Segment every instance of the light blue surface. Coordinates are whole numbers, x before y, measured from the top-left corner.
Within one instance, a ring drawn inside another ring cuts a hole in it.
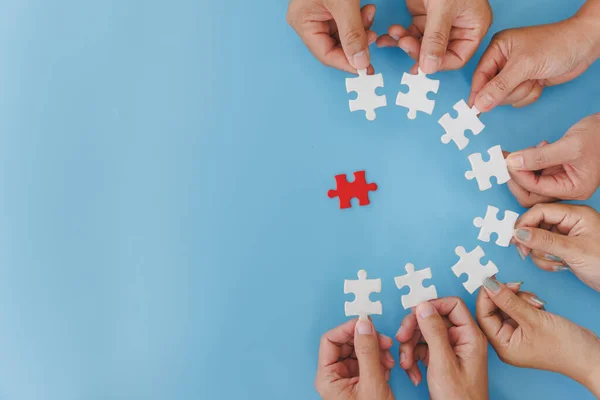
[[[0,399],[316,399],[313,383],[320,334],[344,321],[343,281],[365,267],[373,277],[382,277],[384,316],[373,318],[380,331],[393,336],[404,314],[393,279],[408,261],[420,268],[431,266],[440,296],[461,295],[472,309],[474,302],[448,268],[457,260],[453,250],[458,244],[470,248],[479,244],[471,221],[490,204],[521,211],[505,186],[482,193],[462,176],[468,168],[467,152],[482,151],[498,143],[511,151],[557,138],[582,117],[600,110],[598,63],[575,82],[547,90],[537,104],[522,110],[502,108],[482,117],[488,128],[463,153],[441,143],[437,119],[468,93],[475,60],[461,71],[436,75],[442,81],[434,114],[408,121],[405,111],[393,105],[401,76],[412,64],[399,49],[373,50],[373,64],[384,75],[389,107],[377,111],[377,120],[369,123],[362,113],[349,113],[344,81],[348,75],[320,66],[285,22],[286,1],[150,1],[4,0],[0,2],[0,329]],[[500,269],[500,280],[524,280],[527,288],[548,301],[548,308],[600,333],[600,296],[568,274],[547,274],[520,260],[515,250],[482,245]],[[492,399],[592,399],[584,389],[563,377],[505,366],[492,354],[489,364]],[[571,15],[583,1],[529,0],[495,0],[492,33],[504,28],[556,21]],[[341,211],[326,195],[335,174],[363,169],[379,186],[370,206]],[[400,1],[380,0],[374,29],[382,34],[392,22],[410,21]],[[398,399],[428,399],[426,387],[414,388],[398,368],[390,380]],[[588,203],[600,208],[599,197]]]

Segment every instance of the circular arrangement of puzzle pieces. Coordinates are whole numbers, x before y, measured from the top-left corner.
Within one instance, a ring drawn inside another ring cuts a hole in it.
[[[461,152],[469,145],[469,139],[465,135],[465,131],[471,131],[473,135],[478,135],[486,128],[479,118],[480,111],[475,107],[470,107],[462,98],[452,107],[458,114],[458,118],[452,118],[449,113],[444,114],[438,121],[445,133],[441,137],[441,142],[445,144],[454,143]],[[408,119],[415,119],[418,112],[432,115],[436,102],[426,96],[430,92],[437,93],[441,81],[428,78],[420,69],[416,75],[404,73],[400,84],[410,87],[407,93],[399,91],[396,100],[396,105],[408,109]],[[376,109],[387,105],[386,95],[376,95],[376,88],[385,86],[382,74],[368,75],[366,70],[358,70],[358,77],[346,78],[346,92],[357,92],[357,98],[349,101],[350,112],[363,111],[370,122],[376,119]],[[354,301],[345,303],[345,315],[365,318],[373,314],[382,314],[382,305],[380,301],[371,301],[369,297],[371,293],[381,293],[381,279],[368,279],[366,270],[359,270],[357,280],[346,280],[344,284],[344,294],[354,294]],[[492,188],[491,178],[495,176],[497,184],[504,184],[511,180],[501,146],[497,145],[488,150],[489,161],[484,161],[481,153],[475,153],[467,156],[473,170],[464,173],[467,180],[476,180],[480,191],[484,191]],[[471,295],[481,286],[485,279],[498,273],[498,269],[494,263],[490,261],[485,265],[481,265],[481,260],[485,255],[484,250],[479,246],[469,252],[463,247],[456,247],[455,252],[460,259],[451,269],[458,278],[465,273],[469,279],[462,284]],[[401,297],[403,308],[408,309],[421,303],[438,297],[435,285],[424,286],[422,281],[432,279],[431,267],[416,271],[414,265],[409,263],[405,266],[406,274],[394,278],[397,288],[410,287],[409,293]],[[504,219],[498,219],[499,209],[493,206],[488,206],[485,216],[475,218],[473,223],[475,227],[480,228],[478,240],[489,243],[494,232],[497,236],[496,244],[503,247],[508,247],[512,238],[514,227],[519,215],[511,211],[505,211]],[[354,180],[349,182],[345,174],[335,175],[336,188],[328,191],[328,198],[338,198],[340,209],[352,208],[351,200],[357,198],[360,206],[370,205],[369,192],[378,190],[377,183],[367,183],[365,170],[354,172]]]

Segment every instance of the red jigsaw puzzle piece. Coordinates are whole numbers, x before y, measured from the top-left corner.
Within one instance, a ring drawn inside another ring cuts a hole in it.
[[[340,209],[351,208],[351,198],[359,198],[359,206],[365,206],[370,204],[369,195],[369,191],[376,191],[378,187],[375,183],[366,183],[365,170],[354,172],[354,182],[348,182],[345,174],[335,175],[336,185],[336,190],[328,190],[328,197],[330,198],[339,197]]]

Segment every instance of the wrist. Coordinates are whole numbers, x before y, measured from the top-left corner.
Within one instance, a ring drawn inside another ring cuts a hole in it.
[[[600,25],[600,0],[588,0],[584,5],[572,18],[582,35],[585,41],[589,43],[591,55],[591,62],[593,62],[599,58],[600,58],[600,29],[598,28]]]
[[[600,369],[597,367],[594,371],[590,372],[585,382],[583,382],[584,386],[598,398],[600,398]]]
[[[578,381],[583,385],[589,390],[598,398],[600,398],[600,344],[596,349],[597,351],[590,352],[590,356],[586,363],[588,366],[583,376],[574,379]]]

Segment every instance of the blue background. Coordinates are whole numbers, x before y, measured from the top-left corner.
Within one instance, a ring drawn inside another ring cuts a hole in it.
[[[540,102],[525,109],[499,108],[481,118],[488,127],[464,152],[441,144],[437,119],[468,93],[475,64],[493,33],[505,28],[559,21],[573,14],[584,0],[492,0],[495,17],[491,32],[472,62],[461,71],[436,74],[441,84],[433,117],[421,114],[412,122],[394,102],[402,75],[413,63],[398,49],[372,49],[373,64],[384,76],[389,107],[377,110],[377,120],[369,123],[361,112],[350,113],[344,79],[350,75],[320,66],[285,22],[286,1],[156,1],[2,0],[0,8],[0,399],[316,399],[313,387],[319,336],[345,320],[343,282],[362,268],[383,280],[383,316],[373,317],[377,328],[393,336],[405,313],[392,277],[402,274],[405,262],[432,269],[439,296],[460,295],[473,307],[474,301],[451,272],[458,244],[471,249],[479,244],[471,219],[484,214],[487,204],[522,212],[504,185],[482,193],[463,174],[469,168],[467,154],[497,145],[512,151],[557,138],[583,117],[600,110],[598,63],[574,82],[546,90]],[[499,280],[518,280],[548,302],[548,309],[600,333],[599,296],[569,273],[549,274],[520,259],[515,250],[482,244],[489,257],[500,267]],[[561,376],[504,366],[492,352],[489,364],[492,399],[592,399],[585,389]],[[371,196],[372,205],[342,211],[327,195],[336,175],[361,169],[381,188]],[[374,30],[381,35],[392,22],[407,24],[410,19],[401,1],[380,0]],[[428,399],[425,385],[415,389],[397,367],[390,380],[398,399]],[[600,208],[599,197],[588,203]]]

